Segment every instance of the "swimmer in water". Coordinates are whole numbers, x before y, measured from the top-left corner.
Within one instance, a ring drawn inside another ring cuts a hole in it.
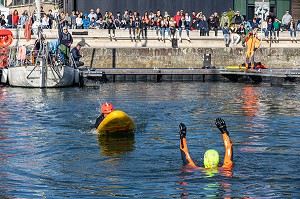
[[[101,111],[102,113],[100,114],[96,120],[95,124],[95,128],[99,128],[98,127],[105,117],[110,113],[114,111],[114,108],[112,104],[108,102],[105,102],[105,103],[101,105]]]
[[[233,167],[233,154],[232,145],[226,125],[224,120],[220,118],[217,118],[215,123],[218,129],[221,131],[225,149],[225,155],[223,165],[220,167],[218,167],[219,159],[219,155],[217,151],[212,149],[207,150],[204,155],[204,168],[207,169],[222,168],[228,170],[232,169]],[[187,146],[186,135],[186,126],[182,123],[181,122],[179,126],[180,130],[180,147],[181,155],[184,165],[193,168],[202,168],[197,166],[196,165],[190,156],[189,153]]]

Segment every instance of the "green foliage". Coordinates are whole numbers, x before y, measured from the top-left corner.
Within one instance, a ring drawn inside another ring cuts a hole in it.
[[[227,11],[227,16],[229,17],[230,23],[231,25],[233,21],[233,17],[235,13],[235,11],[230,9],[231,10]]]

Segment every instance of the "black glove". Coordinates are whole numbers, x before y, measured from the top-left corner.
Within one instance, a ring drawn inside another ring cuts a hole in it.
[[[223,135],[223,133],[227,133],[228,134],[227,128],[225,122],[222,118],[217,118],[215,123],[217,127],[221,132]]]
[[[180,133],[179,131],[180,137],[181,138],[185,138],[186,136],[186,126],[182,123],[180,123],[179,125]]]

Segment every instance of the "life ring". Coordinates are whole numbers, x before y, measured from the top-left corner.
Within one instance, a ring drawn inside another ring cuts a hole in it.
[[[3,54],[7,54],[8,52],[9,51],[5,48],[0,48],[0,55]]]
[[[11,31],[6,29],[0,29],[0,47],[4,47],[4,48],[9,46],[9,44],[10,46],[13,40],[13,35]]]
[[[31,28],[32,24],[30,20],[29,20],[25,23],[24,36],[25,37],[27,42],[31,40]]]
[[[1,36],[0,34],[0,47],[4,47],[3,48],[7,47],[12,44],[13,39],[12,35]]]
[[[7,29],[0,29],[0,36],[2,36],[13,35],[11,31]]]

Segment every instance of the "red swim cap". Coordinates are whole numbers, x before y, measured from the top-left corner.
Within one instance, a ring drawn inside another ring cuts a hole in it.
[[[112,112],[113,110],[114,112],[114,108],[112,104],[108,102],[105,102],[103,105],[102,103],[101,110],[103,114],[108,114]]]

